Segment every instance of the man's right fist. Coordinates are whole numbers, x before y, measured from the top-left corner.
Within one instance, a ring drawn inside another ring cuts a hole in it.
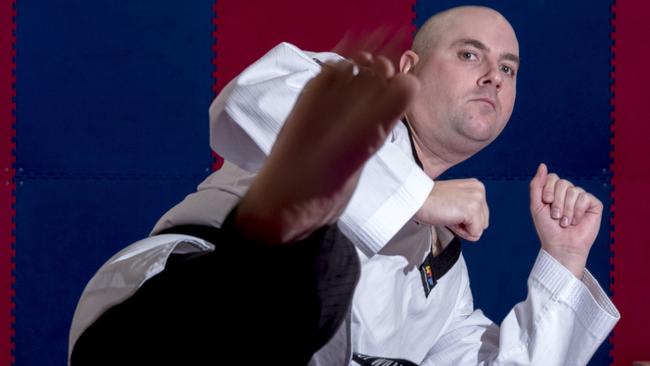
[[[435,226],[446,226],[464,239],[471,241],[477,241],[489,224],[489,211],[486,199],[485,187],[479,180],[473,178],[469,179],[462,179],[442,181],[436,181],[434,187],[423,205],[415,216],[416,220]]]

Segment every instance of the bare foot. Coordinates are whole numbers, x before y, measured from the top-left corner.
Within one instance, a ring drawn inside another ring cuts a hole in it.
[[[270,244],[287,243],[302,239],[321,227],[335,222],[346,206],[356,186],[363,164],[381,147],[389,133],[401,116],[419,88],[419,82],[411,75],[395,73],[393,65],[383,56],[374,57],[368,53],[360,53],[353,62],[347,61],[324,65],[322,71],[306,85],[282,129],[266,163],[239,207],[236,223],[245,233],[258,242]]]

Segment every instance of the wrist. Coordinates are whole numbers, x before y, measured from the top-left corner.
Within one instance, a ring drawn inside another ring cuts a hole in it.
[[[576,252],[561,248],[555,248],[546,246],[542,246],[543,249],[576,277],[580,279],[583,277],[586,266],[587,256],[581,253]]]

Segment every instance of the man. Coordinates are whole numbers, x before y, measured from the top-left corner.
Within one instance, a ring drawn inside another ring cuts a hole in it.
[[[542,164],[531,184],[531,210],[543,247],[529,279],[529,297],[509,314],[500,329],[473,308],[466,270],[458,242],[439,227],[447,226],[466,239],[477,240],[489,221],[482,185],[474,180],[467,180],[431,183],[442,171],[474,154],[494,139],[505,126],[514,105],[518,48],[512,27],[497,13],[486,8],[469,7],[453,9],[433,17],[417,34],[412,51],[402,54],[399,71],[415,75],[422,87],[404,113],[408,124],[393,128],[387,142],[365,166],[357,188],[338,225],[357,246],[363,270],[354,301],[352,317],[314,358],[313,363],[329,364],[351,346],[355,363],[368,364],[375,358],[388,358],[397,364],[470,364],[497,363],[536,364],[585,364],[618,318],[618,313],[583,266],[596,234],[602,206],[594,197],[548,173]],[[336,56],[325,54],[310,55],[284,44],[269,53],[229,85],[212,107],[212,141],[226,158],[253,172],[274,164],[277,172],[289,173],[300,166],[278,166],[273,156],[262,164],[285,117],[303,84],[321,69],[311,56],[320,62]],[[220,215],[209,214],[209,197],[220,197],[228,185],[212,180],[161,219],[154,232],[186,222],[220,226]],[[292,154],[302,154],[316,139],[296,143]],[[317,159],[306,159],[307,164],[319,161],[337,150],[328,150]],[[380,61],[377,65],[390,74],[390,66]],[[359,104],[367,106],[369,101],[361,95]],[[375,103],[368,109],[374,111],[382,103]],[[227,194],[242,195],[231,188]]]
[[[450,167],[472,156],[493,141],[506,125],[514,105],[519,60],[517,39],[509,23],[496,11],[478,7],[460,7],[435,15],[418,31],[412,48],[400,57],[399,71],[416,76],[422,88],[404,114],[405,124],[397,124],[385,144],[366,164],[357,189],[339,221],[339,228],[356,244],[362,264],[362,275],[355,294],[352,318],[347,326],[351,336],[355,362],[365,362],[373,357],[410,361],[417,364],[469,364],[498,363],[533,364],[585,364],[620,316],[584,266],[600,224],[602,205],[594,196],[551,173],[541,164],[530,186],[531,213],[543,247],[529,277],[529,298],[515,307],[499,328],[473,308],[465,264],[443,227],[448,227],[465,239],[478,240],[490,220],[483,186],[477,180],[431,181]],[[254,174],[263,165],[274,139],[303,85],[320,70],[319,62],[338,58],[330,53],[310,54],[283,43],[252,65],[224,89],[211,108],[211,146],[228,161]],[[155,230],[183,222],[199,222],[213,226],[215,219],[198,201],[215,191],[207,184],[162,218]],[[340,352],[345,341],[334,340],[316,355],[315,360]],[[291,165],[283,167],[287,174],[297,169]]]

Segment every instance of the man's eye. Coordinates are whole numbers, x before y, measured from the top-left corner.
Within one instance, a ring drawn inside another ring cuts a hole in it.
[[[477,55],[472,52],[465,51],[461,51],[460,53],[459,51],[459,57],[464,60],[469,60],[471,61],[476,60],[478,59]]]
[[[502,65],[500,70],[511,76],[514,76],[515,72],[514,69],[509,66],[505,65]]]

